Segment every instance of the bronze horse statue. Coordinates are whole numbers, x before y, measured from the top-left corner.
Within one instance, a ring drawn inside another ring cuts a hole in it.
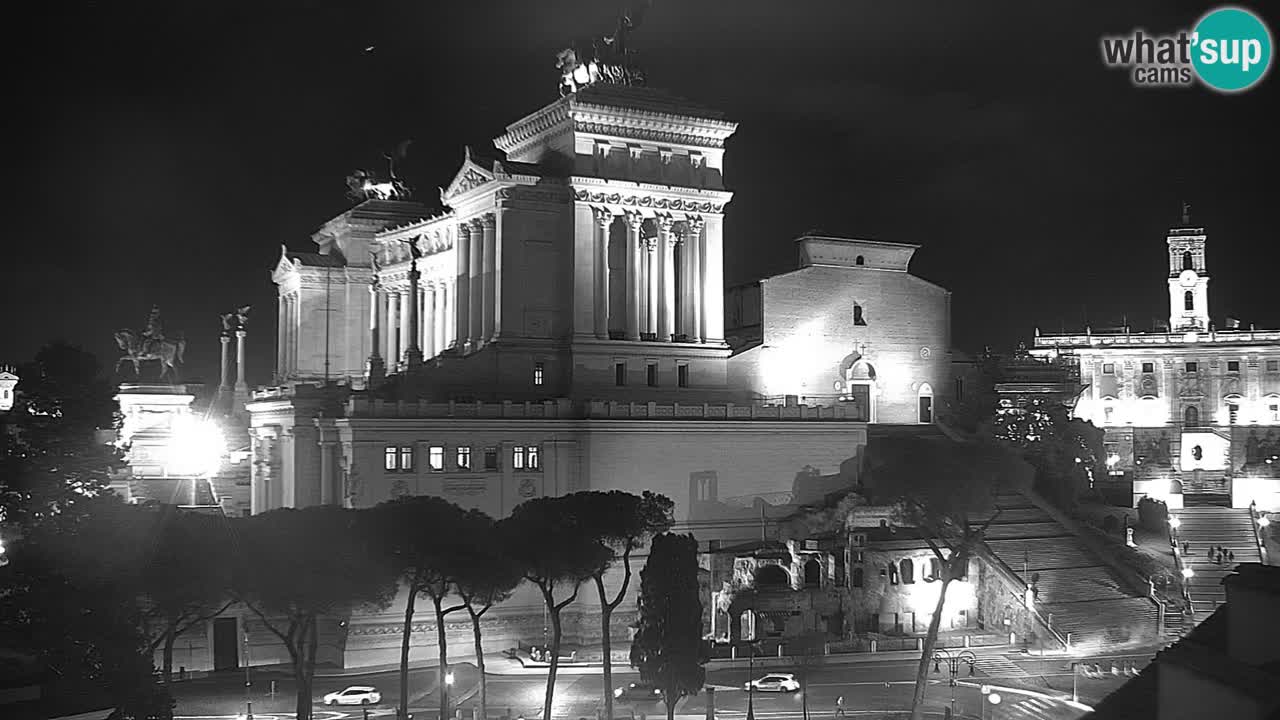
[[[126,353],[117,362],[116,369],[118,373],[122,363],[132,362],[136,376],[140,377],[140,364],[145,361],[159,361],[161,365],[160,379],[164,380],[168,375],[174,380],[178,379],[176,364],[182,363],[186,343],[185,339],[149,341],[143,341],[134,331],[126,329],[116,332],[114,336],[118,345]]]

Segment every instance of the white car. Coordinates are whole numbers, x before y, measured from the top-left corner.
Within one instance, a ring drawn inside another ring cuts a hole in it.
[[[381,702],[381,694],[372,686],[353,686],[341,691],[329,693],[323,697],[323,703],[327,705],[360,705],[377,704]]]
[[[800,684],[792,674],[772,673],[751,681],[744,686],[744,690],[751,689],[760,692],[797,692],[800,688]]]

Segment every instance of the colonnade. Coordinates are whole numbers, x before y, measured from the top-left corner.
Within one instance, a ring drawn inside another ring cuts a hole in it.
[[[388,367],[396,367],[403,361],[410,345],[411,333],[410,310],[415,302],[417,313],[416,344],[425,358],[434,357],[453,345],[456,339],[452,320],[456,291],[454,279],[421,280],[415,298],[409,286],[388,288],[375,286],[370,288],[371,296],[370,326],[376,354],[388,360]]]
[[[297,371],[298,361],[299,331],[301,327],[301,306],[299,292],[295,290],[280,297],[278,303],[279,319],[277,345],[277,369],[281,379]]]
[[[708,268],[717,273],[720,266],[718,254],[709,251],[705,239],[703,218],[691,215],[681,220],[666,215],[646,220],[638,211],[616,215],[608,209],[594,208],[595,283],[594,332],[599,339],[653,340],[669,342],[680,336],[687,342],[706,343],[708,338],[707,307]],[[625,268],[610,268],[610,250],[612,230],[616,222],[623,222],[625,230]],[[625,284],[622,307],[612,307],[610,284],[620,276]],[[645,236],[645,224],[648,220],[656,235]]]

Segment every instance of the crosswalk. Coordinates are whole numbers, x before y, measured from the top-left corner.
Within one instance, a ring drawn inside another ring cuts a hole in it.
[[[988,677],[1005,678],[1025,678],[1031,675],[1004,655],[996,654],[991,655],[979,655],[975,662],[976,669]]]

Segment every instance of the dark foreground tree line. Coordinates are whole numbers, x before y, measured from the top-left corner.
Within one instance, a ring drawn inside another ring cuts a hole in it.
[[[359,511],[330,506],[278,510],[243,519],[194,514],[157,506],[125,504],[109,487],[112,471],[124,465],[120,450],[105,442],[122,424],[114,391],[93,355],[71,346],[55,343],[19,369],[21,392],[13,410],[0,415],[0,534],[6,562],[0,569],[0,645],[32,659],[43,671],[45,694],[63,705],[41,709],[54,714],[110,705],[114,718],[172,718],[174,704],[166,688],[171,679],[176,638],[237,605],[253,616],[287,649],[297,684],[297,718],[309,719],[321,621],[345,617],[358,608],[387,608],[401,585],[409,590],[403,628],[400,708],[407,706],[407,667],[413,616],[424,600],[436,621],[441,675],[449,667],[442,620],[451,613],[465,611],[470,619],[481,672],[480,705],[485,708],[481,618],[525,581],[539,588],[552,621],[551,662],[543,714],[549,717],[562,637],[560,615],[585,587],[594,588],[602,613],[606,683],[602,701],[612,716],[610,618],[629,593],[633,552],[671,530],[673,502],[655,493],[589,492],[526,502],[501,521],[433,497],[407,497]],[[699,672],[702,655],[673,654],[686,660],[655,665],[661,646],[641,651],[640,671],[647,679]],[[641,628],[665,628],[645,635],[664,641],[675,634],[641,602]],[[687,617],[702,615],[695,582],[692,591],[671,601],[685,605]],[[681,562],[696,568],[696,544],[684,535]],[[681,643],[694,648],[701,642],[700,627],[683,626]],[[604,578],[617,567],[622,583],[610,589]],[[686,693],[669,684],[672,704]]]

